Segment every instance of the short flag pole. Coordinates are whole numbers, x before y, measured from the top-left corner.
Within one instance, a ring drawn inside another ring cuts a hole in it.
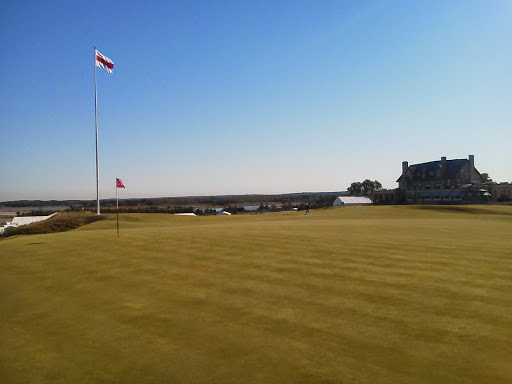
[[[125,188],[125,187],[121,179],[117,178],[116,179],[116,207],[117,225],[117,236],[119,239],[119,214],[118,195],[118,189],[121,188]]]

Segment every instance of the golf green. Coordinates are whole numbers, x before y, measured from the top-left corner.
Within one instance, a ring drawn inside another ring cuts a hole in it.
[[[396,206],[377,207],[369,206],[312,210],[309,216],[301,212],[201,217],[148,214],[121,215],[120,238],[116,238],[116,219],[97,222],[69,232],[8,238],[0,241],[0,381],[11,383],[512,383],[512,206],[418,207]]]

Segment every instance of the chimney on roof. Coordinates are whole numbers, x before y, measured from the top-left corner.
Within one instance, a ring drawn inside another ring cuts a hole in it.
[[[405,174],[407,171],[408,167],[408,163],[407,161],[403,161],[402,164],[402,175],[406,175]]]
[[[469,155],[470,171],[471,173],[474,169],[474,155]]]
[[[441,176],[442,178],[446,178],[447,172],[447,164],[446,157],[441,157]]]

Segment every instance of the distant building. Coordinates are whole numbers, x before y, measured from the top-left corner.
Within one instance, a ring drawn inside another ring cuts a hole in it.
[[[405,195],[403,191],[397,188],[395,189],[385,189],[374,192],[372,196],[375,204],[398,204],[404,201],[404,197]]]
[[[53,213],[53,214],[46,216],[28,216],[14,217],[11,222],[12,227],[13,226],[21,226],[31,224],[37,222],[46,220],[58,214],[59,213]]]
[[[482,184],[481,176],[474,166],[474,155],[469,155],[469,159],[462,159],[448,160],[443,156],[440,161],[435,161],[408,166],[408,162],[404,161],[402,164],[402,174],[397,181],[399,184],[399,189],[405,190],[418,189],[435,189],[454,188],[469,184],[473,185]]]
[[[402,174],[398,179],[398,188],[393,190],[385,190],[374,192],[373,197],[376,204],[396,204],[400,203],[417,204],[462,203],[469,203],[486,202],[491,195],[482,183],[481,175],[474,165],[474,155],[469,155],[468,159],[460,159],[448,160],[443,156],[440,161],[434,161],[411,165],[405,160],[402,164]]]
[[[372,201],[369,197],[365,196],[360,197],[348,196],[340,196],[338,197],[337,197],[333,204],[333,206],[345,206],[364,205],[368,205],[372,204]]]
[[[512,201],[512,184],[507,182],[504,183],[490,183],[485,185],[493,200],[502,201]]]

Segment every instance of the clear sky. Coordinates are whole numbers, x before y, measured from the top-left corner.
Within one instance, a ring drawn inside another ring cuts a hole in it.
[[[512,181],[512,0],[338,1],[29,1],[0,1],[0,33],[2,44],[0,96],[0,201],[24,199],[96,199],[94,108],[94,47],[115,62],[114,73],[97,70],[100,174],[100,198],[115,197],[115,177],[121,178],[126,186],[120,197],[145,197],[345,190],[354,181],[377,178],[386,188],[395,188],[403,160],[415,163],[475,155],[475,167],[498,181]]]

